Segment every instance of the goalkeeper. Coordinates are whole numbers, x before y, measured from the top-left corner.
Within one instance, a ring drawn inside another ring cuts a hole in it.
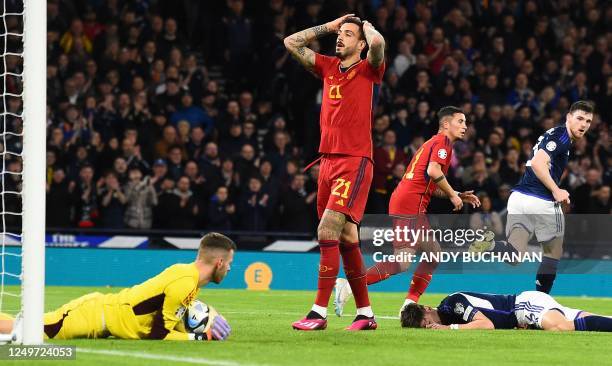
[[[211,282],[220,283],[224,278],[230,269],[236,247],[235,243],[229,238],[219,233],[209,233],[201,239],[196,259],[193,263],[172,265],[156,276],[142,283],[116,293],[104,294],[96,292],[88,294],[71,301],[54,311],[44,314],[44,330],[46,339],[104,338],[111,336],[124,339],[203,340],[225,340],[229,335],[231,330],[225,319],[219,315],[214,318],[209,335],[189,333],[184,328],[182,319],[191,301],[198,297],[199,288]],[[13,320],[0,320],[0,332],[9,333],[13,327]]]

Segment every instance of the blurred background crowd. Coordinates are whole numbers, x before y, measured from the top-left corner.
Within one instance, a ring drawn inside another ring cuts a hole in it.
[[[570,191],[572,204],[567,210],[573,213],[611,213],[612,158],[609,133],[612,116],[612,5],[607,1],[583,0],[468,1],[368,0],[321,1],[313,0],[219,0],[193,1],[161,0],[48,0],[47,44],[47,226],[152,229],[193,229],[313,231],[316,225],[316,184],[318,166],[302,173],[302,168],[317,157],[321,83],[290,58],[283,45],[285,35],[352,13],[370,21],[385,37],[387,68],[373,119],[375,173],[366,213],[386,213],[388,199],[414,152],[437,131],[436,109],[453,104],[465,110],[470,125],[466,140],[456,143],[449,179],[455,190],[474,190],[484,203],[482,209],[474,213],[473,220],[497,220],[513,185],[518,181],[539,134],[563,122],[570,103],[582,98],[595,101],[598,113],[586,138],[576,142],[562,186]],[[6,97],[6,130],[20,131],[21,100]],[[332,55],[335,37],[331,34],[310,45],[315,51]],[[2,70],[19,73],[22,64],[17,57],[7,57]],[[445,201],[434,201],[430,212],[449,212]],[[8,74],[4,91],[13,92],[19,88]],[[21,162],[12,158],[5,170],[20,171]],[[12,184],[10,174],[4,181],[6,191]]]

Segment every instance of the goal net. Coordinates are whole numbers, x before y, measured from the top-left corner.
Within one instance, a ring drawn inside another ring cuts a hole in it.
[[[0,251],[0,312],[19,317],[15,332],[19,337],[0,335],[0,341],[15,341],[25,344],[39,344],[43,342],[45,192],[46,96],[46,0],[1,0],[0,50],[3,56],[0,62],[0,92],[2,99],[0,110],[0,152],[2,159],[0,170],[0,220],[1,224]]]

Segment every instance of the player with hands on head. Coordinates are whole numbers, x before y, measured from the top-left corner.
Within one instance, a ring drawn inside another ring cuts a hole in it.
[[[320,161],[320,171],[318,180],[317,205],[318,216],[320,220],[317,232],[320,254],[318,288],[314,304],[306,317],[293,323],[293,328],[297,330],[324,330],[327,326],[327,307],[339,270],[341,256],[345,272],[355,294],[357,316],[347,330],[375,330],[377,326],[370,304],[366,280],[365,267],[361,253],[357,226],[363,217],[373,173],[373,142],[371,133],[373,113],[385,69],[384,53],[385,41],[381,34],[368,22],[364,22],[352,14],[347,14],[332,21],[292,34],[284,39],[284,44],[292,56],[309,71],[322,80],[323,88],[320,118],[321,140],[319,148],[320,157],[311,166]],[[311,41],[329,34],[336,34],[335,58],[314,52],[307,46]],[[366,60],[360,57],[367,46],[368,50]]]

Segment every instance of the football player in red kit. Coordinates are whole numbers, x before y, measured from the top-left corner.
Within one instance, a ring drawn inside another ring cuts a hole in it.
[[[463,138],[467,129],[465,115],[459,108],[448,106],[440,109],[438,113],[439,125],[439,132],[423,144],[415,154],[410,162],[402,179],[392,194],[389,205],[389,215],[394,217],[394,227],[402,227],[406,226],[410,229],[429,229],[426,213],[430,200],[432,196],[449,198],[454,207],[454,211],[461,210],[465,201],[475,207],[480,206],[480,200],[470,191],[459,193],[452,188],[446,178],[452,156],[452,145],[454,141]],[[400,310],[410,303],[416,303],[431,281],[433,271],[437,266],[437,262],[428,262],[424,261],[419,263],[414,273],[406,299]],[[411,262],[378,262],[367,270],[367,281],[368,285],[376,283],[388,278],[392,275],[406,271]],[[404,252],[414,253],[418,250],[425,252],[440,252],[440,245],[434,240],[425,240],[417,242],[411,242],[395,240],[393,244],[395,254],[400,254]],[[343,311],[343,307],[351,293],[350,283],[343,279],[338,279],[336,286],[336,294],[334,302],[336,313],[340,317]]]
[[[327,307],[339,271],[340,257],[342,258],[347,279],[353,289],[357,308],[357,316],[347,330],[359,330],[376,329],[377,325],[370,305],[367,288],[365,268],[360,248],[357,227],[363,215],[373,174],[372,157],[373,143],[371,134],[373,111],[376,99],[385,68],[384,57],[385,42],[380,33],[368,22],[349,14],[332,21],[288,36],[284,41],[287,51],[308,70],[323,80],[323,95],[320,116],[321,140],[319,150],[320,172],[318,180],[317,207],[320,221],[317,234],[321,256],[319,266],[318,289],[314,304],[306,317],[293,323],[293,328],[299,330],[321,330],[327,327]],[[310,42],[326,34],[336,34],[336,56],[330,57],[316,53],[307,47]],[[361,53],[368,46],[367,59],[361,59]]]

